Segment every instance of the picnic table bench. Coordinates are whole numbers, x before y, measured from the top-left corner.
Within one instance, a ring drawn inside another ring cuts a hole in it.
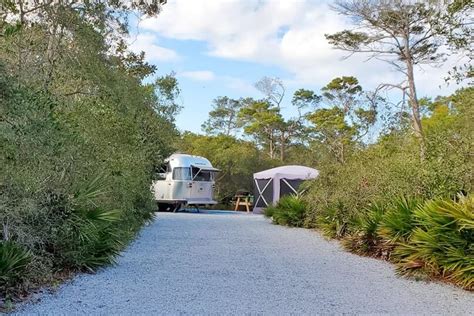
[[[253,201],[254,197],[251,195],[236,195],[233,202],[235,206],[234,211],[238,211],[240,206],[245,206],[246,211],[249,212],[253,205]]]

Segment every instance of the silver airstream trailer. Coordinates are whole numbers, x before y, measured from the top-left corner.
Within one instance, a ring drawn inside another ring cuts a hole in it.
[[[183,206],[188,205],[209,205],[218,203],[213,199],[214,183],[214,174],[220,170],[213,167],[209,160],[203,157],[185,154],[174,154],[167,158],[158,175],[160,179],[153,182],[152,189],[160,211],[164,211],[169,210],[176,211]]]

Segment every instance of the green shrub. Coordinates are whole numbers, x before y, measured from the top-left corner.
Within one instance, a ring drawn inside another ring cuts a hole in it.
[[[382,135],[374,143],[355,146],[349,152],[344,163],[337,163],[323,156],[318,166],[321,175],[314,181],[305,198],[310,206],[307,217],[313,226],[322,226],[332,235],[342,235],[334,232],[335,227],[342,231],[347,231],[351,219],[358,217],[373,201],[388,206],[401,196],[413,197],[419,200],[427,200],[440,197],[453,197],[459,192],[471,192],[473,180],[472,129],[466,128],[472,120],[473,116],[471,104],[473,98],[474,88],[468,88],[459,91],[451,97],[453,103],[449,106],[445,105],[437,107],[423,118],[426,135],[427,151],[425,159],[420,159],[415,141],[409,128],[401,126]],[[397,206],[392,207],[394,211],[387,210],[390,214],[387,219],[387,227],[381,229],[381,233],[386,234],[389,239],[398,239],[397,232],[405,236],[410,229],[410,212],[396,211]],[[403,219],[397,221],[397,216],[403,216]],[[409,227],[400,227],[405,224]]]
[[[272,218],[274,213],[275,213],[276,209],[276,206],[271,205],[267,207],[264,210],[264,215],[269,218]]]
[[[128,67],[118,59],[100,52],[101,45],[83,51],[87,56],[75,56],[90,61],[87,68],[75,63],[76,58],[58,59],[55,64],[61,76],[60,80],[51,82],[48,90],[34,80],[33,72],[24,77],[17,75],[9,63],[4,69],[0,66],[0,204],[0,240],[11,239],[22,249],[28,249],[31,263],[25,266],[20,277],[9,277],[8,287],[0,286],[0,303],[5,295],[52,282],[57,276],[80,271],[92,271],[105,264],[113,263],[116,256],[134,237],[144,223],[152,218],[154,211],[153,199],[150,189],[154,167],[161,164],[163,158],[170,154],[176,130],[171,120],[161,115],[156,109],[160,105],[154,84],[142,84],[141,79],[130,73]],[[22,41],[22,38],[9,39],[0,37],[0,56],[5,53],[4,48]],[[64,96],[78,87],[72,78],[83,78],[82,91],[95,91],[91,93]],[[31,48],[38,59],[34,64],[41,65],[42,50],[33,42]],[[25,60],[25,69],[37,69],[30,60]],[[37,42],[45,41],[38,24]],[[67,41],[75,41],[83,35],[78,34],[68,37]],[[73,47],[83,47],[74,43]]]
[[[347,234],[351,218],[345,215],[348,213],[344,210],[344,205],[341,203],[335,203],[326,207],[314,206],[313,211],[306,215],[306,227],[320,229],[324,236],[328,238],[342,238]]]
[[[305,218],[305,215],[307,207],[305,202],[298,196],[289,195],[281,198],[275,206],[270,206],[265,209],[265,215],[272,218],[272,220],[275,224],[284,225],[295,227],[303,227]]]
[[[11,241],[0,241],[0,289],[4,290],[15,281],[20,278],[27,267],[31,260],[31,253],[27,250],[22,247]]]
[[[117,234],[113,225],[120,220],[120,211],[104,211],[100,209],[93,209],[91,210],[74,212],[68,219],[67,224],[68,229],[62,230],[58,235],[58,241],[56,245],[63,251],[55,253],[59,258],[56,262],[58,269],[66,268],[92,271],[101,266],[114,263],[116,257],[123,248],[126,240]]]
[[[419,200],[412,198],[401,197],[388,205],[387,210],[381,220],[378,231],[378,235],[390,243],[393,244],[399,241],[406,241],[415,227],[413,216],[413,213],[419,204]]]
[[[384,215],[384,207],[378,204],[374,203],[363,213],[354,218],[354,219],[351,223],[351,233],[342,240],[342,245],[349,250],[361,254],[368,254],[380,256],[380,238],[378,235],[378,231],[380,223]]]
[[[458,202],[447,199],[440,199],[429,201],[415,209],[414,214],[415,227],[409,239],[397,245],[394,251],[394,255],[398,261],[398,271],[402,274],[413,274],[420,273],[445,278],[464,288],[473,289],[474,285],[474,196],[462,197]]]

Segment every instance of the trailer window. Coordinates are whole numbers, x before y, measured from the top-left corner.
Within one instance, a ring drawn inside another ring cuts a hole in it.
[[[191,180],[191,177],[190,168],[186,167],[177,167],[173,169],[173,180]]]
[[[192,170],[192,174],[194,181],[213,181],[213,172],[206,170],[202,170],[199,168],[193,167]]]
[[[159,166],[156,167],[155,180],[165,180],[167,174],[170,170],[169,162],[165,163],[164,163]]]

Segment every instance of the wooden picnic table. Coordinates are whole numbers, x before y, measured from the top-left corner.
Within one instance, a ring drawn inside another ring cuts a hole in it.
[[[234,211],[238,211],[239,207],[241,206],[245,206],[246,211],[249,212],[250,212],[250,210],[253,205],[253,196],[249,195],[237,195],[233,198],[235,198],[235,202],[234,200],[235,206]]]

